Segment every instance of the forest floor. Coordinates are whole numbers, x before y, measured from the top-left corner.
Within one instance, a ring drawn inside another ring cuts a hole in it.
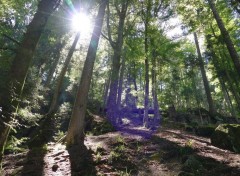
[[[89,176],[94,175],[105,176],[126,176],[130,175],[147,176],[173,176],[177,175],[182,176],[228,176],[240,175],[240,155],[229,151],[220,149],[211,145],[209,138],[200,137],[177,128],[173,128],[168,125],[163,125],[154,131],[141,127],[139,122],[132,122],[126,118],[127,123],[120,127],[115,132],[111,132],[96,136],[90,135],[86,135],[85,144],[89,150],[90,155],[89,162],[92,167],[86,167],[87,171],[77,173],[71,170],[70,156],[64,145],[57,143],[50,143],[43,149],[37,149],[17,154],[9,154],[4,157],[3,168],[3,176],[11,175],[34,176],[59,176],[82,175]],[[100,116],[95,117],[101,121]]]

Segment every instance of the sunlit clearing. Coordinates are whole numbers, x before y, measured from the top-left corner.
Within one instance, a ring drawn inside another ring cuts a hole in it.
[[[72,29],[75,31],[81,32],[81,34],[90,34],[92,30],[92,26],[91,21],[87,15],[83,13],[76,13],[78,14],[74,14],[72,18]]]

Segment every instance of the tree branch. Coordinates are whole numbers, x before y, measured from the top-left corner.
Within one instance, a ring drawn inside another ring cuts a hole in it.
[[[114,48],[115,48],[115,44],[112,39],[111,31],[110,22],[110,11],[109,4],[108,2],[107,9],[107,25],[108,35],[108,39],[110,43],[110,45]]]
[[[157,17],[157,14],[160,10],[162,6],[164,0],[159,0],[161,1],[159,5],[154,11],[154,16]]]
[[[115,2],[114,6],[115,5],[116,10],[119,15],[121,12],[119,8]]]
[[[14,52],[16,52],[16,49],[7,47],[0,47],[0,50],[10,50]]]
[[[20,45],[20,42],[5,34],[2,34],[4,37],[10,40],[19,45]]]
[[[103,37],[104,38],[109,41],[111,40],[104,34],[103,33],[102,31],[101,34]]]

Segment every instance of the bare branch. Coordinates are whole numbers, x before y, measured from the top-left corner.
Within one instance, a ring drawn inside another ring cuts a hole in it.
[[[154,12],[154,16],[157,17],[157,14],[160,10],[163,4],[163,1],[165,0],[160,0],[159,6],[156,8]]]
[[[115,2],[114,6],[115,5],[116,10],[119,15],[121,12],[119,8]]]
[[[111,40],[104,34],[103,33],[102,31],[101,34],[103,37],[104,38],[109,41]]]

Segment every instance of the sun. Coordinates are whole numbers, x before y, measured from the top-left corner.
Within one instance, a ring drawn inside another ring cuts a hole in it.
[[[90,19],[86,14],[82,13],[77,13],[72,16],[71,23],[72,23],[71,26],[73,30],[81,33],[82,34],[90,34],[92,30],[92,24]]]

